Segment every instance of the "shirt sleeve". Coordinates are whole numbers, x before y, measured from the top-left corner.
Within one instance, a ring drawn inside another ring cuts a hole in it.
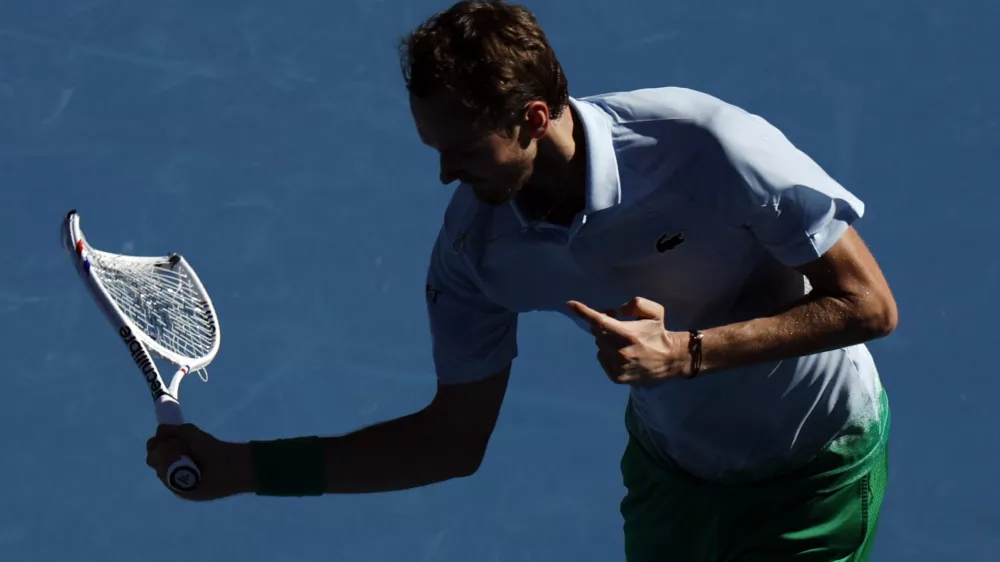
[[[501,371],[517,356],[516,328],[518,318],[517,314],[493,302],[479,289],[462,254],[452,250],[452,244],[443,227],[434,245],[426,277],[426,300],[432,345],[432,354],[439,381],[444,384],[452,384],[477,381]]]
[[[743,226],[748,228],[765,248],[784,265],[795,267],[818,258],[837,242],[846,230],[865,213],[864,203],[830,176],[813,160],[795,146],[783,133],[762,118],[734,107],[720,113],[712,122],[712,129],[726,156],[742,181],[741,190],[728,200],[729,210]]]

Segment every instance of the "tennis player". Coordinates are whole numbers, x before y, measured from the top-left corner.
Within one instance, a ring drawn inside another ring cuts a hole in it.
[[[523,6],[494,1],[463,1],[427,20],[402,41],[402,61],[414,123],[422,141],[440,154],[440,181],[459,182],[430,255],[425,291],[438,385],[435,398],[422,410],[338,437],[307,436],[245,443],[223,442],[193,426],[160,427],[149,443],[148,462],[161,476],[178,451],[190,454],[205,472],[201,489],[184,497],[197,501],[244,493],[280,496],[365,493],[411,488],[473,475],[483,461],[517,351],[518,313],[541,310],[561,313],[593,335],[593,347],[579,352],[594,356],[611,382],[630,386],[630,398],[623,416],[629,440],[620,463],[626,494],[621,503],[627,561],[867,561],[886,488],[890,409],[867,342],[890,334],[897,325],[897,305],[878,265],[854,227],[865,205],[766,120],[705,93],[672,86],[579,98],[569,97],[566,77],[536,18]]]

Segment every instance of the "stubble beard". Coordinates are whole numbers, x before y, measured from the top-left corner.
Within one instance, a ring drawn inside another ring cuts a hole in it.
[[[502,190],[476,190],[475,184],[473,187],[477,197],[480,201],[490,206],[498,206],[507,204],[514,200],[517,196],[528,184],[532,176],[532,168],[530,164],[523,164],[517,168],[517,175],[511,174],[510,179],[504,182],[506,184],[506,188]]]

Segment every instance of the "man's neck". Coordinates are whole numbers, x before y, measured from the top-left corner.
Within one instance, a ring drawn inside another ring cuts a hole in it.
[[[571,106],[567,106],[562,116],[552,123],[553,127],[549,134],[539,145],[535,171],[533,179],[517,198],[518,204],[531,220],[542,220],[564,226],[571,224],[575,216],[584,209],[586,193],[587,148],[583,129]]]

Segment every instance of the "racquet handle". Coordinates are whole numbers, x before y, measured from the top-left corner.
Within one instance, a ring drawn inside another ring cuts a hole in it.
[[[183,455],[170,465],[167,471],[165,480],[169,487],[177,492],[184,493],[197,489],[201,481],[201,473],[197,466],[189,456]],[[157,420],[160,424],[179,425],[185,423],[178,403],[167,396],[161,396],[156,403]]]

